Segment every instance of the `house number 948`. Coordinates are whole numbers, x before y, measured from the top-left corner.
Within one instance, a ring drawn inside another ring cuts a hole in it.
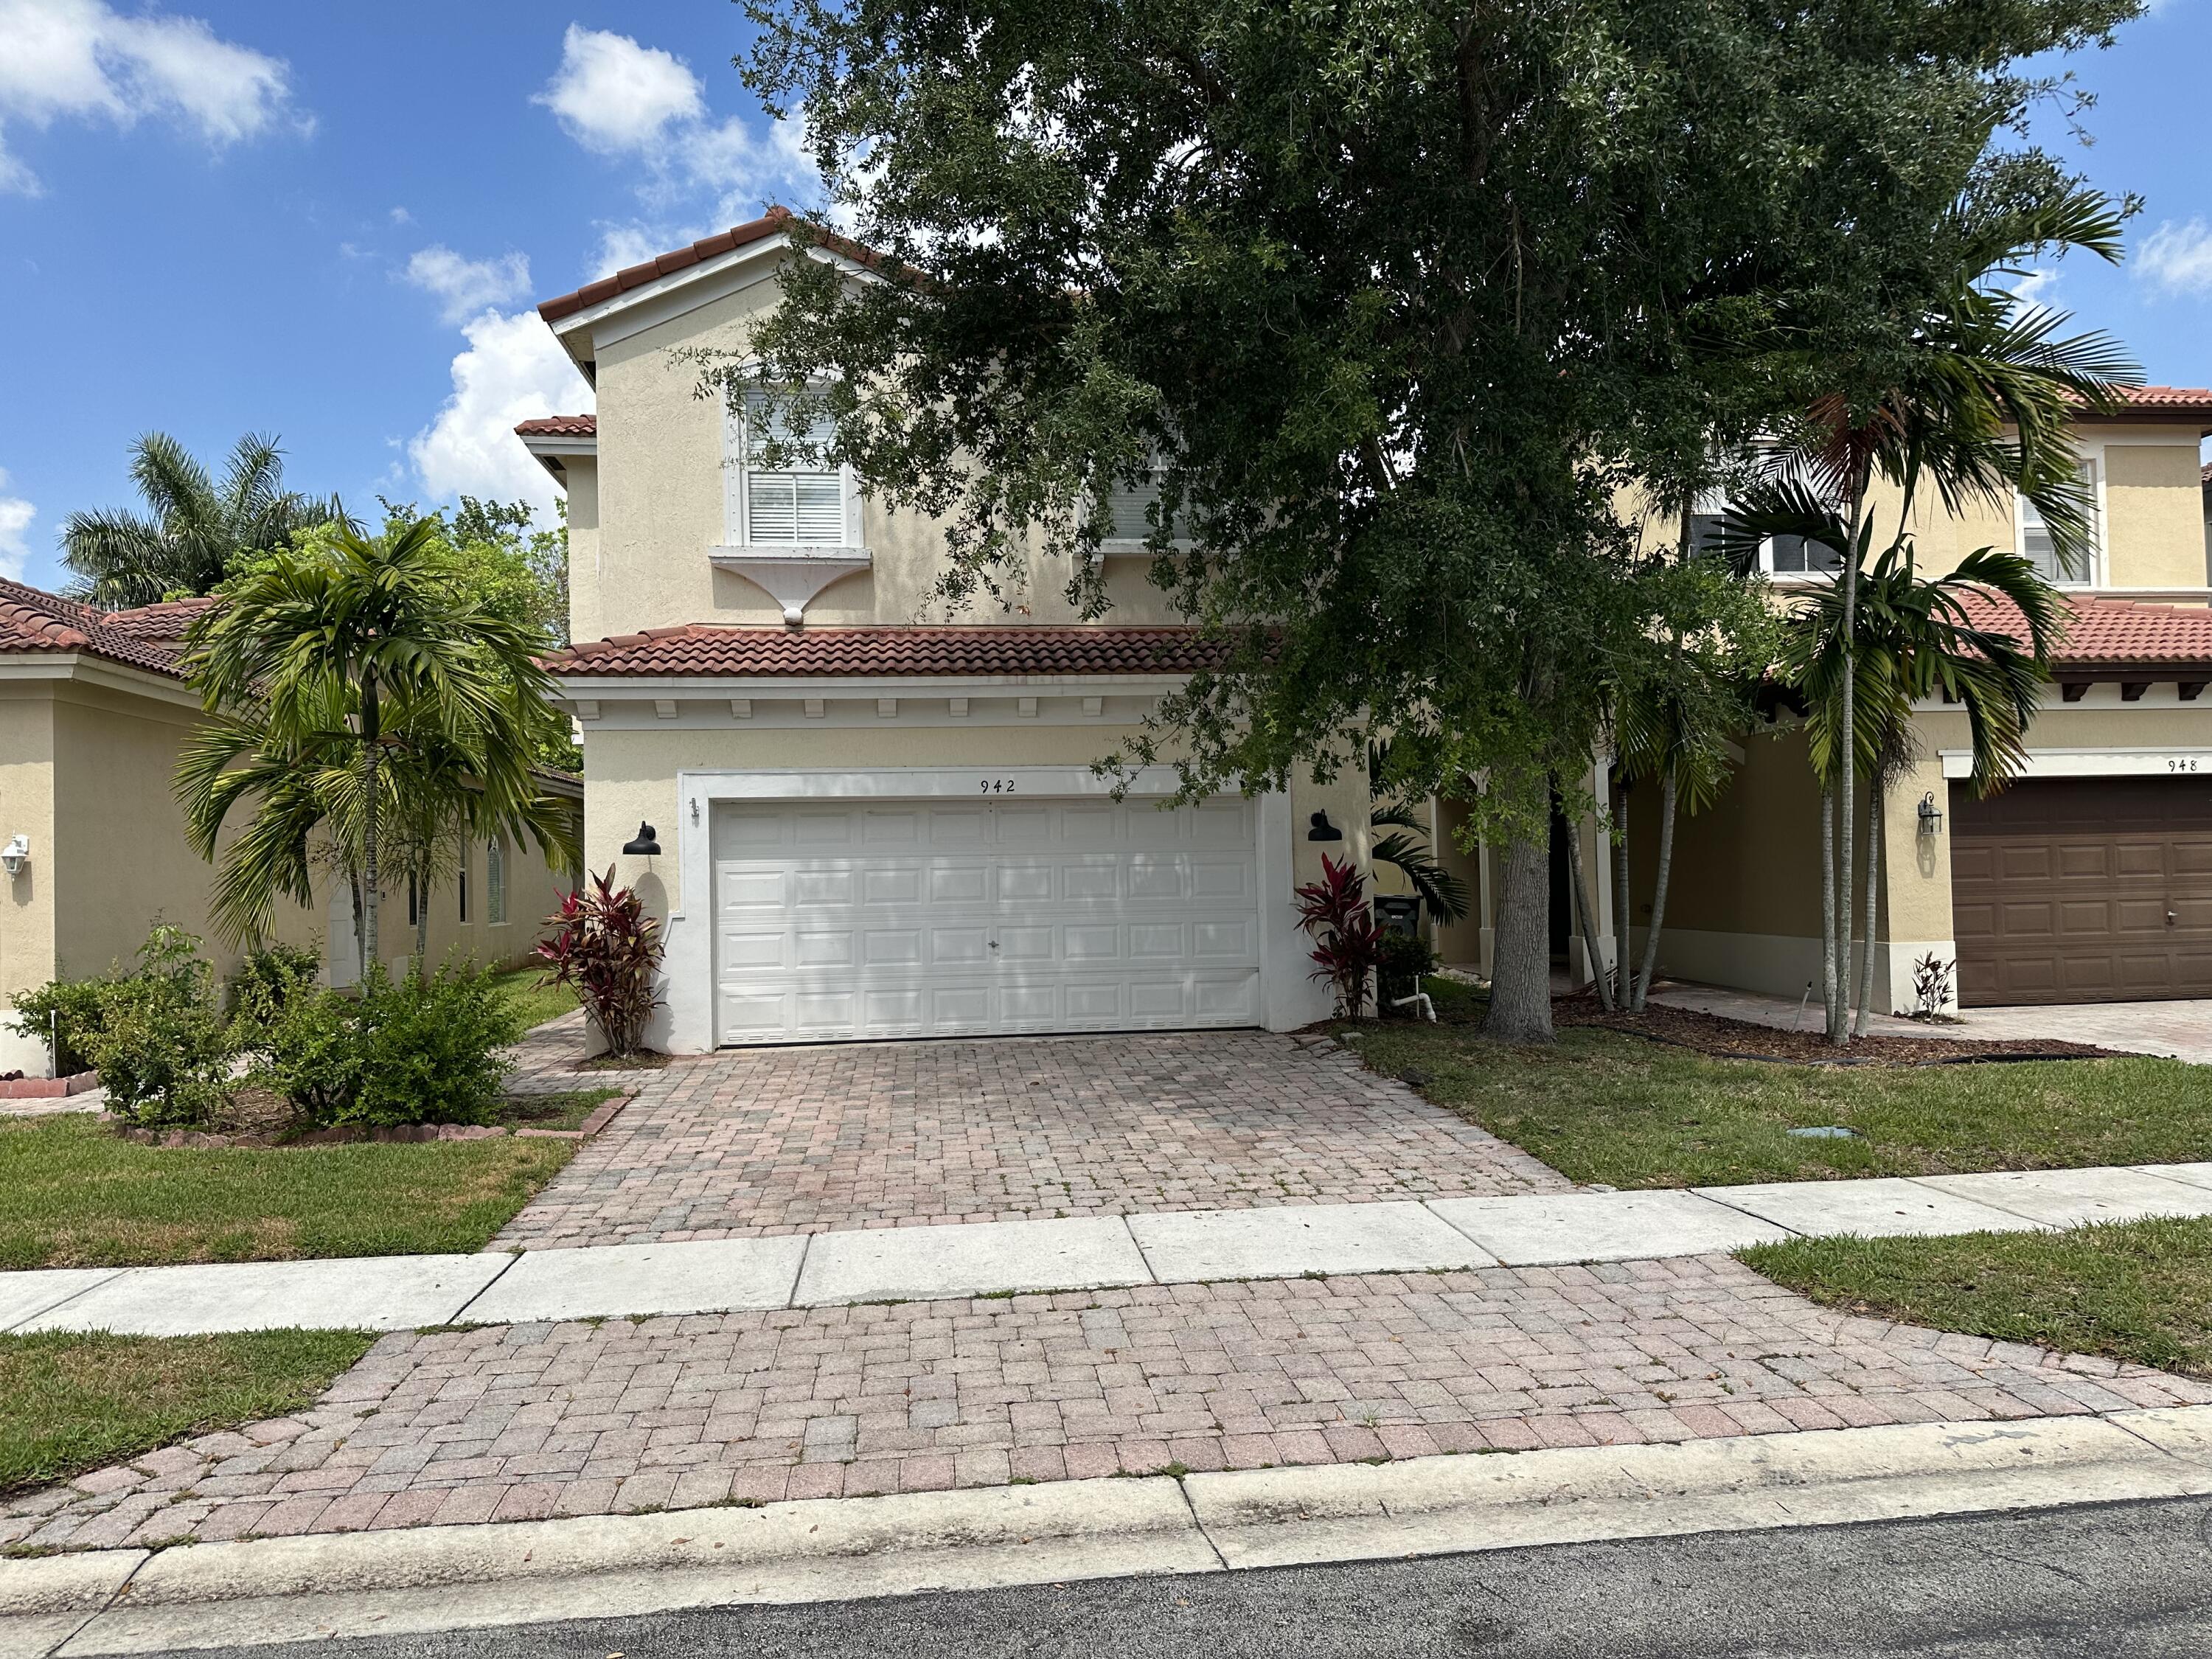
[[[1014,779],[1002,778],[986,778],[979,781],[981,792],[984,793],[1014,793],[1016,786]]]
[[[2167,763],[2170,773],[2193,773],[2199,770],[2199,759],[2196,757],[2170,757]]]

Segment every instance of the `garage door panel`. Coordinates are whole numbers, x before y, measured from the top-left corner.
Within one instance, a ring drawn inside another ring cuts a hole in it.
[[[716,880],[719,1040],[750,1042],[1252,1024],[1259,1018],[1255,815],[1241,800],[1166,811],[1125,803],[1042,800],[979,805],[882,803],[718,808],[712,830]]]
[[[2200,996],[2212,994],[2212,790],[2200,780],[2121,777],[2021,781],[1983,802],[1958,788],[1952,796],[1954,917],[1961,1000],[1966,1006]]]

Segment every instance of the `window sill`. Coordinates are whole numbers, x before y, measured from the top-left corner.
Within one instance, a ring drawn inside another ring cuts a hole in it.
[[[785,623],[795,627],[802,622],[805,608],[823,590],[843,577],[872,569],[872,556],[866,549],[844,546],[746,544],[711,546],[708,556],[714,567],[744,577],[769,595],[781,609]]]

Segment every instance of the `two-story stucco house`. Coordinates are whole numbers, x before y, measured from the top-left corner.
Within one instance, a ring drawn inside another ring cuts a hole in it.
[[[612,862],[666,919],[666,999],[649,1039],[674,1051],[806,1040],[1249,1025],[1295,1029],[1328,1012],[1288,902],[1325,854],[1362,850],[1367,801],[1358,784],[1160,810],[1172,779],[1147,775],[1119,803],[1091,769],[1194,665],[1192,638],[1146,581],[1139,547],[1106,550],[1114,608],[1106,624],[1082,625],[1064,601],[1065,570],[1033,569],[1018,615],[947,622],[927,615],[941,544],[926,520],[885,511],[837,474],[769,472],[750,463],[744,419],[696,395],[687,347],[743,350],[749,321],[778,301],[777,268],[797,254],[773,215],[544,303],[539,311],[596,392],[597,415],[525,422],[519,435],[566,486],[570,535],[573,649],[553,665],[584,732],[586,861],[602,872]],[[626,853],[647,823],[659,852]]]
[[[650,1037],[674,1051],[794,1041],[1228,1025],[1294,1029],[1327,1013],[1289,899],[1329,852],[1365,860],[1368,803],[1358,782],[1160,811],[1170,779],[1146,777],[1118,804],[1091,769],[1194,663],[1193,638],[1146,581],[1141,545],[1107,546],[1108,620],[1083,624],[1063,601],[1064,570],[1032,569],[1013,617],[931,616],[940,541],[930,524],[862,497],[848,476],[764,470],[738,415],[696,393],[695,348],[744,352],[749,322],[777,302],[782,261],[841,254],[795,249],[775,213],[544,303],[539,311],[596,394],[596,414],[526,421],[517,434],[568,490],[574,647],[553,665],[584,731],[586,858],[616,866],[666,919],[666,1001]],[[1899,1002],[1916,956],[1958,954],[1967,1000],[2212,993],[2212,725],[2198,691],[2212,674],[2198,440],[2212,423],[2212,392],[2143,392],[2123,420],[2084,423],[2084,453],[2104,508],[2095,569],[2064,574],[2081,615],[2035,738],[2030,781],[1987,806],[1954,797],[1964,717],[1936,707],[1923,712],[1924,756],[1890,798],[1878,997]],[[1680,837],[1664,955],[1677,975],[1796,993],[1819,963],[1816,800],[1798,742],[1754,742],[1729,798]],[[2039,526],[2016,519],[1923,525],[1922,560],[1939,567],[1990,542],[2038,550]],[[1443,936],[1448,957],[1480,965],[1488,957],[1487,859],[1463,859],[1485,909]],[[2156,937],[2138,942],[2154,861],[2161,872]],[[1825,580],[1776,553],[1776,580]],[[1649,850],[1638,838],[1638,892],[1649,893]],[[1923,796],[1948,827],[1923,834]]]

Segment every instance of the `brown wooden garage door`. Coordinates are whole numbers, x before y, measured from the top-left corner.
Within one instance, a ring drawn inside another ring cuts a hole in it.
[[[1955,785],[1951,796],[1952,873],[1960,1000],[1966,1006],[2212,996],[2212,776],[2065,780],[2021,782],[1982,802]]]

